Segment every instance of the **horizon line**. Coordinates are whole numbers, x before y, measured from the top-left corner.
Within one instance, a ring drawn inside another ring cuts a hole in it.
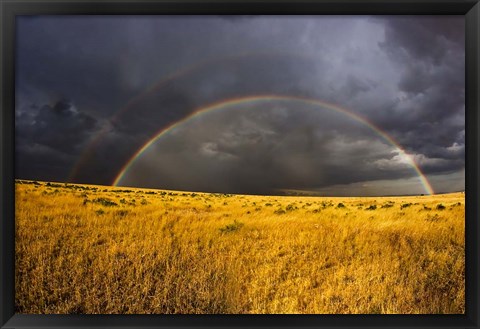
[[[113,189],[132,189],[164,191],[182,193],[191,193],[214,194],[249,196],[283,197],[317,197],[322,198],[322,197],[345,198],[358,198],[362,197],[366,198],[383,197],[399,197],[406,196],[404,197],[418,196],[433,197],[437,195],[460,193],[465,193],[465,189],[448,192],[437,192],[431,195],[423,193],[401,194],[392,194],[370,195],[352,195],[348,196],[342,195],[312,194],[260,194],[244,193],[222,192],[195,191],[193,190],[181,190],[161,188],[130,186],[107,185],[91,183],[75,183],[60,181],[50,181],[38,179],[32,179],[14,178],[15,182],[20,181],[25,181],[29,182],[63,184],[66,186],[70,185],[91,186],[96,186]]]

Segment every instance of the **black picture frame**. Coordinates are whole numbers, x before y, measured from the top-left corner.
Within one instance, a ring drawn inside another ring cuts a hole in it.
[[[480,60],[480,5],[477,0],[440,0],[436,1],[388,0],[330,0],[302,1],[286,0],[267,1],[255,0],[231,1],[177,0],[173,1],[151,0],[136,1],[130,0],[120,0],[88,1],[0,0],[1,41],[0,70],[2,76],[0,92],[1,105],[0,166],[1,178],[0,201],[1,217],[0,304],[0,324],[1,328],[139,328],[226,328],[230,327],[241,328],[301,328],[305,327],[336,328],[374,327],[417,328],[433,327],[444,328],[479,328],[480,307],[478,302],[480,293],[478,282],[479,272],[479,242],[480,238],[478,204],[480,145],[479,94]],[[359,15],[369,14],[408,15],[465,15],[466,21],[466,215],[466,313],[462,315],[201,315],[33,315],[15,314],[14,305],[15,292],[14,287],[14,166],[15,16],[20,15],[57,15],[62,14],[82,15],[87,14],[249,14],[326,14]]]

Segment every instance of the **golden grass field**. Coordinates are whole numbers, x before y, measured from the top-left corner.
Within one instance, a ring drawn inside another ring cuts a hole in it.
[[[197,193],[23,181],[16,181],[16,313],[266,313],[407,313],[465,313],[465,302],[464,193],[431,196],[354,198],[251,196]]]

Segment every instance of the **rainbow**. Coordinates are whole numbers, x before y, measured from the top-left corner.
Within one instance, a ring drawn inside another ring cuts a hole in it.
[[[211,104],[205,107],[201,107],[194,111],[188,116],[164,128],[158,132],[126,162],[113,182],[112,186],[118,186],[125,175],[136,160],[154,143],[163,136],[170,132],[184,123],[192,119],[204,114],[227,109],[233,106],[262,101],[295,101],[307,104],[319,106],[342,113],[351,118],[364,124],[387,141],[398,149],[400,153],[408,162],[416,172],[426,193],[430,195],[434,194],[434,191],[427,179],[413,159],[397,142],[384,131],[366,119],[357,114],[353,113],[346,109],[323,101],[312,98],[296,96],[276,95],[256,95],[225,100]]]

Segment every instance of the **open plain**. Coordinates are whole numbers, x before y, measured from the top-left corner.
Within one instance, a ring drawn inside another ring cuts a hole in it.
[[[425,196],[339,198],[329,197],[231,195],[26,181],[16,180],[16,269],[16,313],[120,313],[124,314],[215,313],[311,313],[398,313],[405,314],[428,313],[465,313],[465,195],[460,193]]]

